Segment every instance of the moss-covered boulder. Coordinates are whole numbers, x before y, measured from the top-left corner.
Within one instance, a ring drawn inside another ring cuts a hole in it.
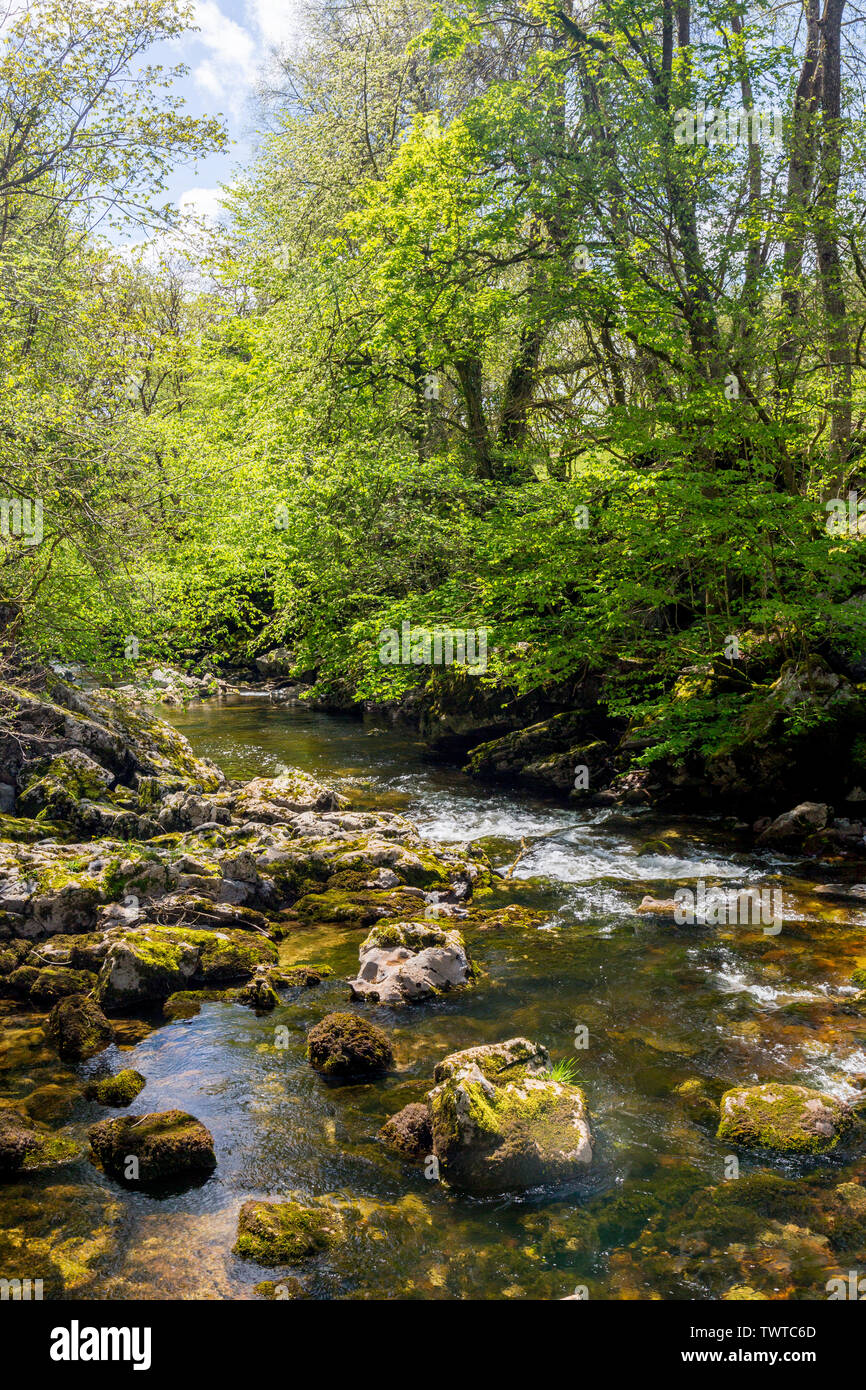
[[[720,1104],[720,1122],[717,1136],[720,1141],[743,1147],[773,1151],[781,1154],[800,1155],[822,1154],[834,1149],[851,1130],[855,1120],[849,1106],[829,1095],[803,1086],[768,1083],[763,1085],[731,1089],[722,1096]]]
[[[49,966],[37,971],[29,989],[30,996],[38,1006],[47,1007],[68,996],[88,992],[93,986],[93,978],[84,972],[61,966]]]
[[[30,1120],[11,1110],[0,1110],[0,1177],[38,1170],[76,1161],[80,1156],[80,1145],[66,1135],[37,1129]]]
[[[338,1078],[359,1078],[382,1074],[393,1064],[393,1054],[387,1033],[356,1013],[336,1012],[328,1015],[311,1029],[307,1036],[307,1056],[314,1069],[329,1077]]]
[[[428,1104],[415,1102],[407,1105],[388,1120],[379,1132],[382,1142],[388,1149],[409,1161],[416,1161],[432,1153],[432,1135],[430,1113]]]
[[[82,994],[64,997],[52,1008],[45,1026],[46,1037],[56,1048],[62,1059],[69,1061],[83,1060],[96,1054],[109,1045],[113,1037],[113,1032],[110,1024],[95,1000]]]
[[[99,976],[97,994],[101,1004],[107,1009],[120,1009],[163,999],[188,986],[197,970],[200,953],[196,945],[179,936],[173,937],[164,930],[142,928],[128,933],[110,945]]]
[[[446,929],[431,921],[403,921],[386,923],[373,928],[359,948],[360,969],[358,976],[349,983],[353,997],[388,1004],[415,1002],[472,985],[474,974],[462,935],[456,928]]]
[[[344,1225],[342,1216],[336,1209],[325,1204],[307,1207],[293,1201],[283,1202],[247,1201],[239,1212],[237,1240],[233,1252],[242,1258],[253,1260],[264,1266],[288,1265],[317,1254],[336,1244],[343,1237]]]
[[[257,778],[246,784],[233,798],[232,810],[247,821],[270,823],[286,820],[290,815],[310,811],[328,811],[343,808],[349,804],[346,798],[320,783],[308,774],[297,768],[288,768],[274,778]]]
[[[259,1012],[269,1011],[279,1005],[280,1001],[270,973],[265,967],[259,967],[250,980],[238,990],[236,997],[238,1002]]]
[[[100,972],[97,994],[105,1008],[118,1009],[161,1000],[197,985],[207,989],[243,982],[251,977],[259,966],[275,963],[277,949],[267,937],[244,931],[215,931],[147,925],[122,934],[110,945]]]
[[[210,1132],[200,1121],[183,1111],[173,1109],[164,1112],[102,1120],[87,1131],[92,1151],[91,1157],[108,1173],[131,1181],[152,1182],[184,1175],[210,1172],[216,1167],[213,1138]]]
[[[434,1155],[439,1159],[441,1176],[452,1185],[470,1191],[499,1191],[573,1182],[585,1176],[592,1159],[593,1143],[584,1095],[576,1085],[555,1078],[547,1050],[522,1037],[498,1044],[484,1045],[452,1054],[437,1065],[433,1077],[438,1084],[429,1094]]]
[[[135,1069],[125,1069],[115,1075],[87,1085],[85,1095],[102,1105],[116,1107],[126,1107],[131,1104],[145,1087],[147,1080]]]
[[[365,928],[382,919],[398,916],[410,916],[423,908],[424,901],[421,890],[403,888],[387,890],[348,891],[341,888],[308,894],[294,903],[293,912],[304,926],[328,923],[338,923],[353,927]]]
[[[47,760],[40,769],[29,774],[17,804],[23,815],[42,821],[46,820],[78,824],[79,804],[82,800],[98,801],[114,783],[114,776],[81,749],[70,749]]]

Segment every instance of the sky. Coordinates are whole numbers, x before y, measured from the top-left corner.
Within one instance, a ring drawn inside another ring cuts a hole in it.
[[[280,45],[294,46],[300,34],[300,0],[193,0],[195,32],[187,32],[175,41],[150,50],[146,60],[170,66],[183,62],[189,69],[188,74],[177,82],[174,91],[185,99],[188,115],[222,115],[231,142],[225,153],[210,156],[176,169],[168,183],[168,195],[182,210],[208,216],[218,214],[219,185],[230,180],[233,170],[248,161],[252,152],[253,120],[252,98],[258,74]]]

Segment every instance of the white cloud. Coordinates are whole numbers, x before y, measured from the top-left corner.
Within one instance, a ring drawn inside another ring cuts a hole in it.
[[[178,207],[183,217],[188,215],[210,221],[217,221],[222,214],[221,199],[223,195],[223,190],[219,188],[207,188],[193,187],[181,194],[178,200]]]
[[[265,44],[270,46],[288,42],[298,34],[301,26],[301,19],[299,13],[299,0],[246,0],[246,12],[250,23],[258,32]]]
[[[191,36],[194,42],[203,46],[209,55],[193,68],[193,77],[197,85],[210,95],[218,97],[233,111],[241,110],[254,82],[260,57],[259,46],[251,33],[244,27],[224,14],[215,0],[196,0],[194,8],[194,22],[199,32]]]

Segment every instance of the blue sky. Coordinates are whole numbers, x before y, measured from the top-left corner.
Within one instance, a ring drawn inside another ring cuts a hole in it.
[[[299,0],[193,0],[194,22],[199,32],[189,32],[173,43],[158,46],[147,55],[148,60],[170,66],[183,62],[190,70],[174,90],[185,98],[189,114],[222,114],[232,142],[226,153],[200,160],[197,167],[189,165],[177,169],[169,182],[168,194],[183,210],[207,214],[216,212],[219,185],[229,180],[233,169],[248,160],[251,155],[254,113],[250,104],[258,74],[276,48],[296,42],[301,29]]]

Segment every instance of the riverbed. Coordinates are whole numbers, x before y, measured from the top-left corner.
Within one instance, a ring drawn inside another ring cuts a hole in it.
[[[362,1085],[329,1085],[304,1059],[305,1034],[326,1013],[345,1006],[363,932],[343,927],[297,930],[281,946],[282,961],[327,964],[334,974],[315,989],[289,991],[272,1015],[213,1001],[191,1020],[160,1025],[71,1073],[41,1042],[38,1017],[6,1004],[1,1093],[15,1102],[48,1087],[64,1122],[80,1133],[106,1112],[77,1093],[82,1074],[133,1066],[148,1079],[134,1110],[188,1109],[214,1133],[218,1169],[199,1186],[148,1194],[122,1189],[87,1163],[2,1189],[3,1224],[48,1247],[62,1237],[69,1258],[97,1271],[80,1284],[86,1298],[253,1298],[258,1282],[276,1275],[231,1255],[238,1209],[248,1198],[331,1198],[351,1212],[348,1240],[337,1250],[282,1275],[281,1294],[317,1298],[563,1298],[576,1290],[591,1298],[718,1298],[737,1285],[758,1285],[764,1297],[820,1297],[837,1257],[801,1211],[792,1222],[765,1215],[770,1242],[710,1231],[701,1251],[680,1227],[697,1191],[731,1182],[729,1155],[715,1137],[714,1105],[729,1086],[772,1080],[800,1081],[852,1101],[866,1077],[866,1020],[847,1007],[852,969],[866,963],[865,913],[821,895],[819,879],[852,871],[808,869],[769,853],[749,852],[742,830],[729,820],[683,821],[639,810],[575,809],[479,786],[455,769],[428,760],[422,743],[406,730],[243,697],[167,712],[199,754],[212,758],[234,779],[273,775],[284,765],[298,766],[347,795],[353,807],[398,810],[432,842],[480,844],[504,875],[496,901],[521,903],[544,913],[542,922],[474,933],[466,941],[483,974],[473,990],[402,1010],[357,1005],[392,1038],[396,1066],[385,1078]],[[518,1035],[541,1042],[556,1059],[572,1058],[587,1098],[597,1142],[592,1177],[574,1188],[474,1199],[454,1192],[385,1151],[377,1135],[385,1119],[429,1090],[435,1062],[453,1050]],[[729,886],[769,886],[782,892],[784,923],[778,936],[750,927],[679,927],[635,911],[645,893],[662,899],[700,879]],[[828,1158],[800,1168],[738,1156],[740,1192],[761,1192],[760,1178],[777,1175],[815,1197],[861,1174],[857,1160]],[[802,1235],[775,1238],[775,1227],[792,1227]],[[652,1235],[634,1244],[647,1222]]]

